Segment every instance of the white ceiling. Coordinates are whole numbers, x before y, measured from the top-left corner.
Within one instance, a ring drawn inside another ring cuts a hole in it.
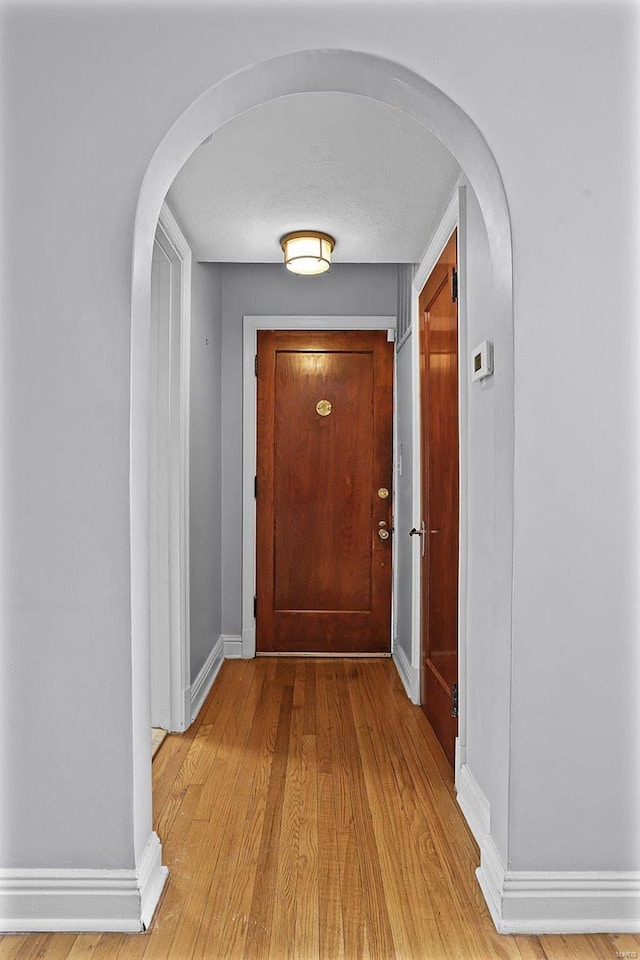
[[[451,195],[460,169],[449,153],[426,129],[395,109],[371,100],[339,93],[307,93],[272,101],[231,121],[195,151],[179,173],[168,194],[168,202],[187,235],[197,260],[228,262],[281,262],[280,237],[289,231],[312,228],[328,232],[337,239],[333,262],[418,262]]]

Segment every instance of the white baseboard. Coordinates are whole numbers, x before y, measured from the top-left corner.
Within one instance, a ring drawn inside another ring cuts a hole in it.
[[[224,659],[234,659],[242,657],[242,637],[232,635],[220,635],[214,645],[211,651],[192,685],[190,693],[190,712],[191,722],[194,721],[203,705],[206,698],[212,687]]]
[[[461,767],[456,783],[458,802],[481,850],[481,864],[476,872],[477,878],[497,931],[503,934],[577,934],[600,933],[640,933],[640,873],[624,872],[591,872],[507,871],[490,833],[490,805],[465,762]]]
[[[640,872],[544,872],[505,871],[491,840],[481,851],[481,865],[477,872],[478,880],[498,933],[508,934],[557,934],[640,933]]]
[[[467,763],[462,763],[456,778],[457,801],[462,810],[466,820],[477,843],[481,847],[490,834],[490,804],[470,771]]]
[[[143,931],[148,929],[160,899],[165,884],[169,875],[168,867],[162,865],[162,849],[160,839],[156,833],[152,832],[141,861],[137,871],[140,895],[140,907],[141,927]]]
[[[242,629],[242,658],[250,659],[256,656],[256,634],[255,627],[250,627]]]
[[[195,720],[211,688],[224,659],[224,636],[220,634],[191,687],[191,698],[190,709],[191,723]]]
[[[396,640],[394,647],[392,656],[406,692],[408,696],[414,704],[419,704],[420,700],[420,677],[419,670],[411,665],[404,651]]]
[[[161,862],[161,844],[156,834],[152,833],[138,869],[112,870],[86,869],[9,869],[0,871],[0,899],[2,903],[0,933],[49,932],[141,932],[148,928],[168,875],[168,870]]]
[[[243,654],[242,643],[242,639],[240,636],[232,635],[223,635],[224,659],[237,659],[242,658]]]

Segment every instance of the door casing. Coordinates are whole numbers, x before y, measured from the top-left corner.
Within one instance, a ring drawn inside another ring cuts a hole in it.
[[[458,732],[455,753],[455,774],[457,782],[462,766],[466,761],[467,727],[467,691],[466,674],[467,652],[467,563],[468,541],[467,485],[468,469],[468,410],[467,341],[466,270],[466,200],[465,185],[460,185],[455,189],[439,225],[418,266],[412,284],[412,343],[413,451],[419,451],[421,442],[420,389],[419,296],[454,230],[458,230],[458,352],[459,362],[458,401],[459,436],[459,528],[458,603]],[[421,570],[419,537],[414,537],[412,565],[412,663],[421,664]],[[413,456],[413,497],[414,511],[413,526],[419,529],[421,518],[422,476],[420,456]],[[418,674],[413,701],[420,703],[420,678]]]
[[[169,264],[171,289],[167,329],[163,331],[164,342],[160,344],[156,338],[151,360],[150,386],[155,383],[159,349],[167,350],[169,358],[168,378],[162,379],[157,397],[150,397],[151,422],[156,423],[159,416],[164,425],[155,456],[149,467],[156,498],[149,505],[149,567],[150,661],[154,676],[151,686],[151,724],[177,732],[185,730],[191,722],[190,707],[189,534],[189,437],[191,282],[192,253],[184,235],[167,206],[163,204],[158,223],[155,244]],[[157,534],[163,538],[163,550],[157,549]]]
[[[257,333],[258,329],[292,330],[387,330],[389,340],[395,339],[396,317],[391,316],[243,316],[243,466],[242,489],[243,540],[242,551],[242,658],[253,658],[256,651],[256,637],[253,600],[256,588],[256,507],[254,493],[254,479],[256,472],[256,392],[255,359],[257,351]],[[394,611],[392,598],[392,633],[393,637]]]

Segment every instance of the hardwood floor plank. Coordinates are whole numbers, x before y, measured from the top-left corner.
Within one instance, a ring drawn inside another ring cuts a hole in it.
[[[262,836],[258,860],[257,875],[259,880],[254,889],[249,915],[249,923],[245,951],[245,956],[264,958],[268,956],[273,915],[278,866],[279,848],[282,825],[282,812],[288,757],[289,739],[293,705],[293,685],[286,685],[283,689],[281,707],[267,792]]]
[[[385,886],[394,938],[398,944],[401,956],[418,960],[425,956],[450,959],[441,935],[438,916],[429,897],[425,895],[423,874],[416,848],[412,842],[399,792],[397,791],[393,768],[384,744],[377,731],[377,714],[371,712],[361,684],[356,690],[354,683],[349,686],[358,742],[372,813],[377,846],[384,864]]]
[[[215,714],[210,735],[210,745],[207,753],[206,780],[202,779],[204,771],[201,770],[198,780],[203,786],[200,804],[197,817],[208,821],[220,816],[220,803],[226,795],[224,788],[228,790],[230,782],[234,776],[239,756],[237,750],[246,740],[261,687],[261,677],[258,671],[247,671],[246,666],[247,661],[238,661],[226,663],[225,677],[231,682],[234,673],[233,666],[238,665],[238,680],[232,704],[222,709],[221,717]]]
[[[29,935],[4,935],[0,940],[0,960],[15,960],[16,955],[21,948],[28,940],[29,936],[34,937],[38,936],[37,934]]]
[[[229,710],[232,710],[240,691],[246,688],[246,683],[250,682],[254,671],[249,661],[245,660],[236,660],[232,661],[224,661],[212,688],[201,710],[201,719],[203,723],[212,724],[224,724],[229,718]]]
[[[343,688],[342,673],[335,662],[324,666],[329,682],[328,689],[330,693],[329,728],[335,789],[335,809],[339,855],[341,899],[345,958],[363,956],[367,927],[367,913],[362,879],[360,858],[358,854],[352,791],[352,775],[343,750],[339,743],[345,723],[350,721],[340,714],[344,710],[343,699],[349,695]]]
[[[209,741],[209,748],[200,755],[194,775],[193,782],[205,785],[210,782],[212,767],[219,754],[218,746],[229,735],[229,731],[235,726],[237,716],[242,713],[246,699],[255,680],[255,672],[247,668],[247,661],[237,661],[224,663],[219,673],[224,673],[224,680],[227,686],[225,698],[207,700],[203,710],[205,714],[204,722],[211,726]]]
[[[350,797],[354,832],[359,864],[370,954],[374,958],[394,958],[396,953],[378,850],[363,770],[362,759],[358,747],[349,696],[348,683],[356,680],[358,668],[352,661],[347,661],[346,675],[337,661],[334,665],[336,675],[333,687],[334,697],[334,714],[337,724],[337,736],[331,741],[338,745],[342,763],[350,781]]]
[[[227,897],[230,859],[238,836],[233,827],[239,804],[237,787],[242,770],[246,769],[245,756],[246,744],[252,725],[254,711],[260,695],[261,679],[255,671],[249,674],[241,663],[240,675],[244,696],[237,699],[239,714],[231,724],[221,727],[217,743],[218,761],[224,771],[219,780],[215,780],[212,773],[209,783],[203,785],[200,803],[196,815],[202,826],[203,871],[192,885],[188,910],[196,910],[196,922],[191,924],[194,928],[188,935],[180,928],[167,956],[175,959],[215,956],[217,952],[216,939],[228,908]]]
[[[375,680],[377,670],[371,670],[363,678],[363,695],[367,698],[376,741],[385,747],[394,771],[395,789],[401,797],[411,835],[422,866],[425,888],[429,892],[439,924],[441,941],[445,951],[454,959],[460,955],[479,960],[487,956],[499,958],[518,957],[515,944],[496,934],[484,903],[477,903],[475,896],[477,883],[474,872],[478,862],[477,847],[463,825],[462,815],[450,796],[447,784],[443,782],[444,770],[425,765],[430,774],[427,778],[425,767],[420,761],[422,748],[428,741],[421,728],[427,725],[422,711],[407,702],[393,700],[391,722],[383,723],[377,705],[379,687]],[[408,726],[402,722],[407,705],[416,715],[418,722],[409,735]]]
[[[182,734],[169,734],[153,763],[153,783],[154,819],[160,814],[184,760],[198,734],[200,726],[204,723],[225,727],[233,715],[233,708],[240,693],[239,689],[246,661],[236,661],[236,670],[228,671],[228,662],[223,663],[218,675],[210,692],[194,723]],[[192,782],[204,782],[208,779],[206,767],[200,779]]]
[[[305,658],[303,661],[304,669],[304,735],[316,736],[317,726],[316,695],[316,662],[312,659]]]
[[[626,934],[611,934],[606,937],[614,956],[619,953],[628,954],[636,953],[640,959],[640,935]]]
[[[113,955],[113,960],[141,960],[147,947],[150,936],[149,932],[144,933],[126,934],[123,942]]]
[[[319,960],[345,960],[339,848],[336,825],[336,793],[332,754],[332,722],[328,686],[328,664],[320,660],[316,666],[317,753],[318,769],[317,783],[318,789],[317,807],[318,811],[318,885],[319,907]]]
[[[318,783],[317,760],[317,739],[315,733],[302,735],[301,799],[297,875],[296,899],[297,903],[294,943],[294,957],[302,959],[306,957],[316,959],[319,955],[319,934],[320,926],[318,872]],[[314,712],[315,710],[315,674],[310,675],[308,670],[305,681],[305,694],[311,684],[314,689]]]
[[[79,935],[75,937],[66,956],[66,960],[90,960],[94,955],[101,938],[101,933],[89,933]]]
[[[183,862],[171,875],[166,893],[165,909],[160,910],[151,931],[147,948],[144,954],[144,960],[166,960],[171,957],[187,960],[192,957],[195,945],[206,910],[209,892],[213,879],[209,851],[207,843],[208,825],[205,821],[193,820],[186,839]]]
[[[39,960],[46,957],[49,947],[54,948],[54,935],[50,934],[41,934],[27,937],[16,954],[14,960]]]
[[[202,927],[194,953],[194,959],[225,955],[222,940],[227,936],[243,938],[248,922],[248,913],[241,912],[238,905],[242,898],[243,883],[237,872],[238,852],[243,844],[251,814],[249,807],[252,782],[256,776],[255,747],[266,750],[270,758],[270,746],[273,742],[271,725],[262,730],[262,709],[266,701],[272,700],[277,711],[281,708],[273,681],[268,680],[263,669],[257,669],[251,694],[245,704],[242,718],[238,725],[236,745],[231,749],[231,756],[236,758],[234,765],[229,767],[228,779],[218,793],[210,815],[210,836],[217,849],[215,867],[219,882],[212,888],[207,911],[207,918]],[[249,756],[253,762],[246,762]]]
[[[92,960],[112,960],[127,942],[131,935],[123,934],[101,934],[98,943],[93,953]]]
[[[185,757],[171,786],[165,801],[154,822],[154,828],[162,841],[168,836],[174,820],[181,806],[190,785],[199,782],[194,780],[194,774],[199,756],[202,751],[207,751],[211,729],[211,725],[202,724]]]
[[[520,959],[523,960],[548,960],[545,952],[537,937],[533,936],[517,936],[513,937]]]
[[[152,929],[144,960],[166,960],[168,956],[191,957],[201,932],[201,925],[207,922],[207,908],[212,880],[217,862],[215,841],[211,842],[212,829],[208,817],[211,811],[210,794],[216,785],[211,776],[208,784],[191,783],[172,822],[178,825],[176,834],[170,832],[165,855],[171,874],[163,906]],[[245,699],[253,682],[244,665],[238,663],[238,687],[233,685],[233,670],[225,672],[227,690],[223,696],[216,698],[210,695],[202,711],[211,722],[200,726],[206,736],[197,752],[192,768],[194,776],[199,780],[198,759],[205,755],[215,755],[218,750],[232,750],[234,739],[242,725],[236,726],[233,720],[232,698],[241,711],[245,704]],[[177,784],[184,769],[184,763],[176,777]],[[203,805],[206,810],[206,819],[202,819]],[[231,787],[221,792],[227,796]],[[195,865],[195,874],[189,869]]]
[[[75,960],[82,956],[82,953],[74,953],[74,949],[76,942],[79,938],[77,934],[73,933],[65,934],[55,934],[50,939],[42,956],[47,958],[47,960],[66,960],[71,957]],[[97,940],[102,936],[98,933],[94,935]]]
[[[292,705],[288,738],[288,746],[282,803],[276,885],[279,895],[274,901],[269,950],[270,960],[295,960],[295,941],[300,820],[302,769],[302,741],[304,725],[304,665],[297,663],[292,692]],[[304,904],[300,904],[300,909],[304,910]]]
[[[232,817],[228,825],[229,840],[228,867],[216,893],[220,916],[219,922],[210,926],[202,952],[204,957],[219,956],[229,960],[237,960],[243,956],[249,926],[252,921],[250,915],[255,886],[262,881],[257,872],[263,832],[267,796],[281,707],[281,689],[275,682],[276,661],[261,661],[258,671],[262,684],[246,748],[246,755],[251,761],[243,763],[235,787],[235,800]]]
[[[199,784],[191,784],[187,788],[179,808],[174,818],[168,826],[162,839],[163,847],[163,859],[172,871],[181,861],[180,853],[184,845],[192,821],[197,818],[196,815],[200,805],[203,786]]]
[[[609,956],[612,960],[616,957],[615,949],[602,949],[602,941],[608,938],[592,938],[588,936],[580,936],[542,935],[538,938],[548,960],[606,960]]]
[[[152,763],[152,778],[154,821],[161,811],[172,787],[179,770],[198,732],[201,722],[200,718],[183,734],[169,733],[164,742],[162,750],[158,752]]]
[[[351,661],[347,661],[346,673],[336,660],[332,666],[335,673],[333,687],[333,715],[337,725],[336,736],[332,738],[332,745],[338,746],[342,768],[347,773],[349,781],[348,803],[353,821],[353,831],[358,858],[370,954],[375,958],[392,958],[396,956],[396,952],[380,860],[380,851],[377,846],[372,814],[365,782],[362,760],[358,747],[349,696],[348,684],[357,677],[357,666]]]

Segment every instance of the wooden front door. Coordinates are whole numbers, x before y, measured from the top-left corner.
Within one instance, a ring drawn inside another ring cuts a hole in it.
[[[259,331],[257,369],[257,466],[256,645],[258,653],[386,654],[390,653],[391,565],[392,394],[393,348],[384,331]]]
[[[459,481],[458,428],[458,342],[456,233],[454,232],[420,295],[419,304],[420,326],[422,457],[422,510],[423,524],[421,573],[422,595],[422,633],[421,700],[422,706],[451,764],[454,760],[457,726],[458,636]]]

